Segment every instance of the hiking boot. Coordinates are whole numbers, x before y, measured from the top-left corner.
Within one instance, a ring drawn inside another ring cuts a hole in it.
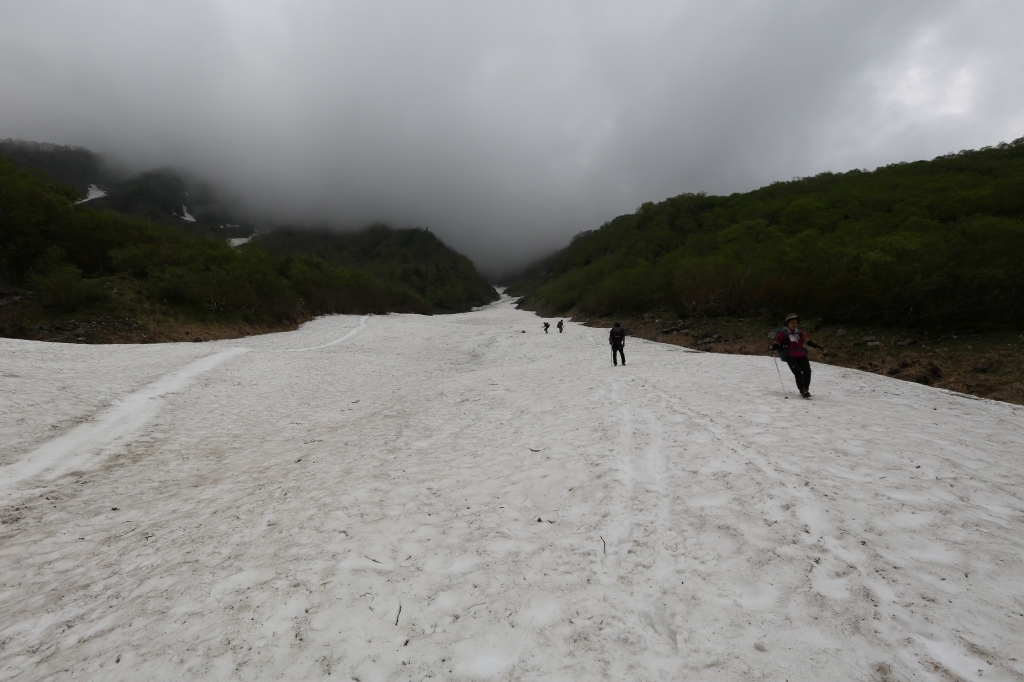
[[[811,398],[811,394],[806,390],[802,391],[801,392],[802,397],[806,399],[810,399]]]

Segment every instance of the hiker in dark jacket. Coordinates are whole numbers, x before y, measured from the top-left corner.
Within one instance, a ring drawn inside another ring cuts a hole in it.
[[[797,314],[792,313],[786,317],[786,326],[778,331],[770,348],[778,353],[786,361],[794,375],[798,389],[802,397],[810,399],[809,387],[811,379],[811,368],[805,346],[822,350],[822,346],[811,340],[805,331],[799,327],[800,319]]]
[[[549,331],[550,324],[548,322],[544,322],[543,325],[543,330],[546,335]]]
[[[616,354],[617,352],[621,358],[624,367],[626,363],[624,353],[625,331],[617,321],[610,331],[609,338],[609,342],[611,346],[613,365],[618,366]]]
[[[563,321],[559,320],[556,326],[559,332],[559,333],[563,333],[564,325]]]

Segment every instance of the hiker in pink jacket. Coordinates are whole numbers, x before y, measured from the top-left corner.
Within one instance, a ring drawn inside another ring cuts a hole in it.
[[[786,326],[779,330],[771,346],[789,366],[795,377],[798,390],[805,399],[810,399],[809,387],[811,378],[811,369],[806,347],[824,350],[821,346],[810,339],[806,332],[799,327],[800,319],[797,314],[792,313],[786,317]]]

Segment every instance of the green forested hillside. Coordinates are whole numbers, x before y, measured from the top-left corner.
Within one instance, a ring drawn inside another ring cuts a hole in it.
[[[0,159],[0,332],[14,336],[38,319],[63,315],[148,317],[171,314],[178,318],[209,322],[233,320],[274,325],[293,322],[323,313],[443,312],[469,309],[487,298],[479,291],[480,277],[471,264],[431,235],[425,240],[421,230],[386,230],[383,242],[405,247],[381,251],[382,264],[392,252],[399,262],[423,256],[427,264],[449,263],[449,267],[431,269],[433,278],[424,294],[405,284],[400,277],[377,277],[369,270],[380,266],[371,254],[368,261],[332,262],[296,247],[287,254],[253,246],[233,249],[223,240],[196,236],[164,224],[76,203],[82,197],[75,189],[56,183],[38,171],[19,170],[9,160]],[[429,242],[429,248],[416,248],[422,242]]]
[[[8,159],[18,167],[43,171],[47,176],[84,194],[92,183],[106,186],[115,181],[115,175],[97,154],[85,148],[8,139],[0,140],[0,156]]]
[[[378,225],[358,232],[342,232],[283,229],[260,235],[252,241],[253,245],[279,256],[315,255],[332,265],[365,271],[382,281],[411,290],[428,302],[437,311],[464,311],[468,305],[479,306],[497,300],[498,296],[493,287],[477,270],[469,259],[451,249],[426,229],[409,229],[397,230]]]
[[[252,224],[240,218],[219,196],[209,183],[199,181],[176,169],[164,168],[129,174],[112,168],[102,157],[87,149],[69,146],[0,139],[0,157],[6,157],[19,168],[43,172],[50,179],[85,194],[92,184],[107,193],[103,197],[90,199],[90,208],[98,210],[110,209],[135,217],[166,224],[191,235],[215,238],[246,237],[255,230]],[[186,207],[192,220],[185,220]]]
[[[1024,140],[919,162],[894,164],[869,172],[825,173],[728,196],[685,194],[657,203],[645,203],[633,214],[620,216],[596,230],[579,233],[567,247],[514,278],[510,292],[527,297],[527,303],[554,313],[575,309],[588,314],[635,313],[670,305],[681,317],[778,313],[794,309],[833,320],[883,320],[913,324],[945,323],[1014,324],[1024,323]]]
[[[232,216],[229,210],[222,206],[212,188],[206,184],[187,180],[176,171],[167,168],[148,171],[114,182],[104,188],[108,196],[92,200],[92,208],[99,210],[108,209],[152,221],[166,223],[189,233],[220,237],[248,236],[252,231],[252,225],[238,225],[241,221]],[[183,218],[186,209],[195,222],[188,221]],[[232,223],[232,227],[225,232],[224,223]]]

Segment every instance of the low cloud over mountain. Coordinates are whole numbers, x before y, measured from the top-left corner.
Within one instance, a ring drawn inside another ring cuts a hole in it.
[[[721,193],[748,190],[776,179],[919,158],[1014,139],[1024,131],[1023,47],[1017,36],[1024,10],[1018,2],[857,2],[438,3],[369,3],[180,2],[157,5],[128,2],[7,3],[0,7],[0,136],[84,145],[137,170],[170,164],[191,169],[263,219],[357,227],[373,222],[426,226],[491,272],[518,265],[637,205],[687,191]]]

